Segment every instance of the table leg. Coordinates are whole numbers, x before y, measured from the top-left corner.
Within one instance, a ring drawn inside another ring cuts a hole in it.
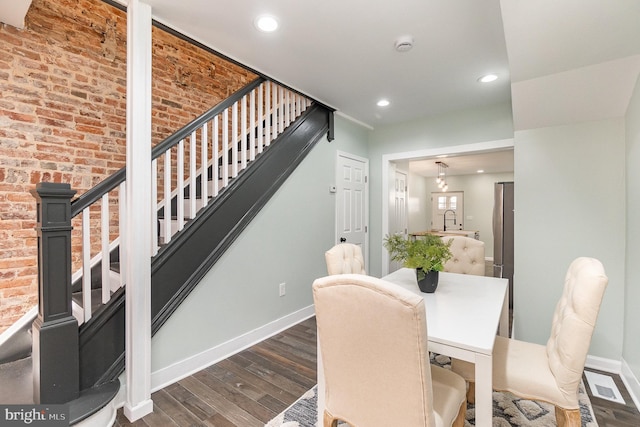
[[[475,407],[476,427],[492,427],[492,409],[493,405],[492,398],[492,355],[476,354],[475,363]]]
[[[507,285],[507,290],[506,290],[500,319],[498,335],[509,338],[509,290]]]
[[[317,409],[318,421],[317,425],[322,427],[323,423],[323,417],[325,405],[325,386],[323,366],[320,348],[319,336],[318,334],[317,343]]]

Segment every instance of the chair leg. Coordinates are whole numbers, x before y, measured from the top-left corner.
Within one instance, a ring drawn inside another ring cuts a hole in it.
[[[452,427],[464,427],[465,423],[466,415],[467,401],[465,400],[460,407],[459,413],[458,414],[452,425]]]
[[[471,404],[475,404],[475,382],[471,381],[468,382],[467,395],[467,402]]]
[[[574,409],[572,410],[566,409],[556,406],[555,411],[556,419],[558,427],[581,427],[581,415],[579,409]]]
[[[324,412],[323,419],[323,426],[326,427],[337,427],[338,419],[333,417],[329,412],[325,410]]]

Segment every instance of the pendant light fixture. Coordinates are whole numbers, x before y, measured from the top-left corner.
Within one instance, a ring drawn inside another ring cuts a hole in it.
[[[446,170],[449,166],[447,164],[441,161],[437,161],[434,163],[436,163],[438,170],[437,179],[436,177],[436,182],[441,190],[441,191],[446,192],[448,189],[448,185],[446,181]]]

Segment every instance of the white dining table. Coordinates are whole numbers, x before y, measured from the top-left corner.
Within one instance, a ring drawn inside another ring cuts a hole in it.
[[[492,427],[492,356],[496,333],[508,337],[509,326],[508,303],[508,279],[440,272],[438,287],[434,293],[423,293],[418,289],[415,270],[403,268],[381,278],[400,286],[423,297],[425,304],[429,351],[467,361],[475,364],[476,385],[475,422],[477,427]],[[318,350],[318,425],[322,425],[322,415],[324,411],[324,381],[321,352]]]

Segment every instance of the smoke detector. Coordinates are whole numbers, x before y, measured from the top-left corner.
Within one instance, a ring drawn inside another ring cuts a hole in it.
[[[395,42],[395,50],[399,52],[406,52],[410,50],[413,46],[414,41],[413,37],[409,35],[405,35],[398,38]]]

